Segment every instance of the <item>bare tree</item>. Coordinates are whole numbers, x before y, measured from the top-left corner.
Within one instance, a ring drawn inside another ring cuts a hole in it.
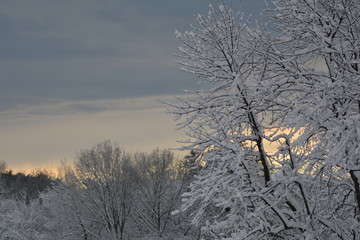
[[[7,163],[5,161],[1,161],[0,164],[0,173],[4,173],[6,171],[7,167]]]
[[[133,184],[132,179],[134,171],[130,159],[130,155],[121,150],[116,144],[113,144],[109,141],[99,143],[90,149],[81,151],[78,155],[74,163],[75,166],[73,175],[77,188],[74,196],[69,196],[77,198],[72,201],[75,212],[79,213],[79,221],[87,222],[92,229],[84,228],[84,236],[88,236],[92,238],[101,239],[105,237],[108,239],[120,240],[124,238],[125,234],[126,224],[128,222],[132,208],[132,194]],[[83,212],[78,212],[81,208]]]
[[[47,237],[50,239],[60,239],[64,240],[83,239],[83,240],[98,239],[100,235],[97,230],[97,228],[102,225],[98,224],[95,225],[90,216],[87,209],[82,202],[80,197],[82,189],[81,189],[75,176],[73,168],[64,161],[63,161],[58,169],[58,182],[50,189],[46,192],[41,194],[40,197],[45,208],[47,208],[51,215],[47,223],[48,233]]]
[[[159,237],[163,237],[167,230],[171,229],[174,233],[176,229],[172,222],[174,217],[170,214],[178,206],[180,194],[184,183],[182,178],[183,176],[176,167],[174,155],[168,150],[162,150],[156,149],[149,154],[145,153],[137,153],[134,157],[136,164],[136,170],[138,171],[137,190],[137,200],[136,210],[134,213],[134,217],[139,224],[140,230],[148,234],[154,234]]]

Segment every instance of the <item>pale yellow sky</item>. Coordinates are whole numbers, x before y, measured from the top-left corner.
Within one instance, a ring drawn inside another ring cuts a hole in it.
[[[174,96],[152,96],[154,97],[83,101],[60,101],[37,105],[27,105],[19,106],[14,110],[0,112],[0,117],[2,121],[0,125],[0,161],[5,161],[10,169],[27,173],[39,169],[51,169],[55,171],[62,160],[72,163],[77,152],[90,147],[101,141],[109,139],[116,142],[127,152],[143,151],[148,152],[158,147],[175,149],[181,146],[177,141],[188,139],[183,130],[176,130],[176,123],[171,115],[165,113],[166,107],[161,101],[174,100]],[[277,147],[276,143],[270,144],[266,142],[266,149],[271,152]],[[177,156],[183,157],[187,152],[174,151]]]
[[[154,97],[81,102],[64,102],[31,106],[21,106],[14,110],[0,113],[1,122],[0,129],[0,160],[8,163],[8,169],[28,172],[40,168],[55,168],[61,160],[73,161],[76,152],[90,147],[98,142],[108,139],[115,141],[128,152],[142,151],[150,151],[156,147],[165,148],[175,148],[181,145],[176,141],[186,139],[183,131],[175,131],[176,125],[172,116],[164,113],[166,106],[159,101],[170,98],[169,96]],[[81,105],[85,110],[74,110]],[[177,152],[177,154],[186,154]]]

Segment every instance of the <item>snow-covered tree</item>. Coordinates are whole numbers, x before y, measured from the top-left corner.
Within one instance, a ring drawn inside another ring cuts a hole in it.
[[[0,204],[0,239],[23,240],[36,240],[47,239],[46,234],[48,230],[45,225],[48,216],[45,210],[39,202],[40,201],[33,201],[27,204],[23,201],[7,198],[9,199],[1,199]]]
[[[280,85],[286,82],[285,86],[292,86],[287,89],[282,88],[282,91],[291,89],[291,97],[281,103],[283,120],[279,123],[288,128],[294,129],[298,137],[294,144],[302,155],[297,157],[298,164],[304,172],[311,176],[312,184],[321,184],[320,188],[308,194],[309,199],[312,194],[318,195],[317,201],[312,203],[312,208],[316,210],[315,218],[318,223],[314,228],[317,232],[332,235],[336,238],[343,239],[355,239],[360,237],[359,226],[360,194],[359,182],[360,158],[359,144],[360,130],[360,73],[359,69],[360,39],[360,5],[358,0],[308,0],[286,1],[279,0],[274,2],[273,16],[276,21],[280,36],[273,52],[277,55],[276,66],[270,70],[282,74],[282,77],[274,81]]]
[[[193,140],[188,148],[198,151],[206,152],[204,159],[205,165],[200,172],[186,197],[183,210],[195,205],[194,222],[196,223],[203,219],[209,220],[204,227],[204,233],[213,234],[218,236],[229,237],[235,232],[244,230],[255,233],[260,223],[254,213],[261,206],[269,208],[273,203],[266,197],[262,197],[262,191],[269,185],[272,166],[266,154],[264,143],[264,132],[266,128],[266,112],[271,106],[262,101],[262,97],[259,92],[266,68],[266,57],[259,50],[265,47],[264,42],[269,37],[259,29],[250,29],[248,21],[242,21],[242,15],[234,14],[231,9],[225,6],[220,6],[218,12],[210,5],[208,18],[201,15],[197,17],[198,26],[193,27],[192,31],[176,34],[183,44],[179,49],[178,57],[181,68],[202,81],[209,88],[192,92],[194,97],[187,99],[179,99],[178,103],[170,104],[172,108],[170,111],[180,118],[185,118],[180,127],[188,127],[188,134]],[[273,209],[272,220],[285,222],[284,216],[279,213],[277,209]],[[247,217],[246,221],[239,220]]]
[[[359,206],[360,198],[359,179],[360,98],[359,75],[360,3],[354,0],[277,0],[270,11],[278,29],[276,34],[269,33],[258,27],[253,28],[229,7],[220,4],[218,11],[210,5],[208,16],[198,15],[196,26],[184,33],[176,33],[182,44],[179,48],[178,61],[181,69],[190,73],[204,85],[202,90],[190,91],[191,97],[178,99],[176,103],[169,103],[169,111],[180,119],[179,127],[187,128],[187,133],[191,139],[185,148],[204,152],[204,165],[191,186],[191,190],[184,195],[183,210],[193,209],[193,222],[201,225],[205,238],[250,239],[355,239],[359,237]],[[278,142],[278,151],[270,152],[269,142]]]

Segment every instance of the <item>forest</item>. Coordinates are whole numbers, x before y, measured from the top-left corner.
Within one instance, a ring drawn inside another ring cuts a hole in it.
[[[52,177],[48,174],[40,171],[27,175],[6,170],[5,163],[2,164],[0,206],[0,239],[87,239],[194,239],[201,231],[196,227],[191,226],[189,217],[185,213],[175,215],[171,214],[180,206],[180,195],[187,191],[190,182],[198,168],[195,163],[200,156],[194,152],[178,160],[171,151],[156,149],[150,153],[127,153],[117,145],[108,140],[97,144],[91,148],[81,151],[77,156],[72,166],[63,161],[59,168],[57,177]]]
[[[223,3],[216,7],[210,5],[206,15],[198,14],[195,23],[186,31],[175,31],[180,44],[175,58],[180,68],[199,83],[200,89],[188,91],[186,97],[178,97],[165,103],[168,113],[174,116],[180,130],[185,131],[189,139],[183,142],[183,150],[191,153],[183,159],[175,159],[171,151],[157,149],[150,153],[129,154],[110,141],[101,142],[78,154],[73,165],[62,164],[58,180],[48,180],[46,176],[25,176],[27,183],[23,189],[16,182],[24,178],[5,171],[2,176],[3,189],[0,210],[0,239],[200,239],[204,240],[219,239],[237,240],[244,239],[314,239],[339,240],[360,239],[360,4],[358,0],[274,0],[265,11],[271,21],[266,24],[247,17]],[[46,187],[34,183],[41,178]]]

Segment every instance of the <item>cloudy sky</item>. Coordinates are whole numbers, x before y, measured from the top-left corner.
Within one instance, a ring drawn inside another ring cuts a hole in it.
[[[165,107],[159,101],[182,94],[182,90],[197,87],[197,83],[188,75],[177,69],[173,54],[179,44],[174,36],[175,29],[181,31],[189,29],[196,13],[207,13],[207,7],[210,1],[215,5],[220,1],[198,0],[0,0],[0,161],[6,161],[9,168],[25,171],[38,168],[54,168],[60,160],[66,159],[71,162],[77,151],[87,148],[100,141],[111,139],[128,151],[149,151],[155,147],[166,148],[179,146],[175,140],[185,139],[182,131],[175,131],[176,126],[171,116],[164,114]],[[234,8],[258,18],[265,5],[263,0],[227,0]]]

